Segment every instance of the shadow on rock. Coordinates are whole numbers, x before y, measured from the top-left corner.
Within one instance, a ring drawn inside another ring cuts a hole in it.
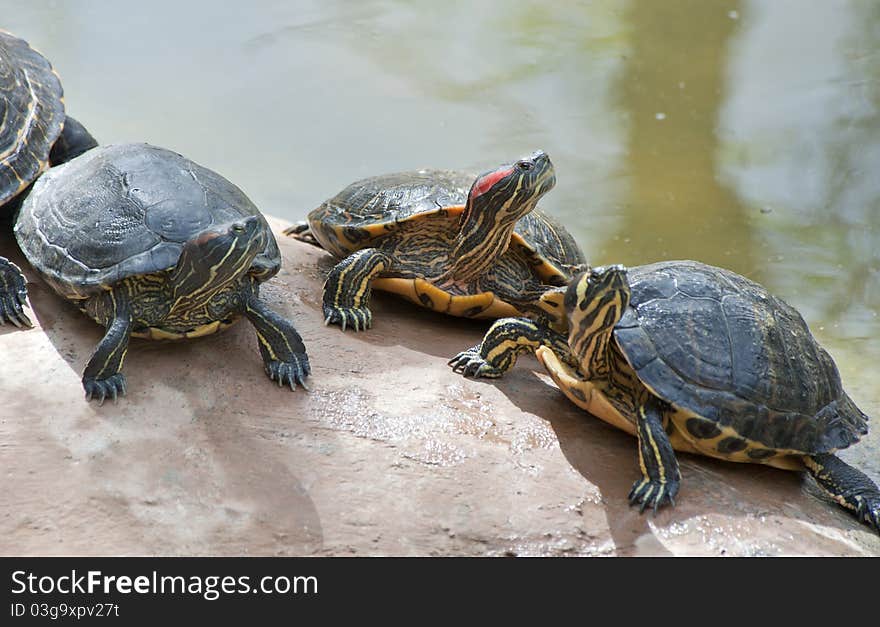
[[[811,479],[804,474],[753,464],[739,464],[686,453],[677,453],[682,473],[682,486],[674,507],[665,507],[654,514],[629,505],[627,496],[633,483],[639,476],[637,443],[635,439],[571,404],[548,378],[543,379],[527,368],[533,364],[521,363],[500,381],[486,383],[496,385],[519,409],[547,419],[556,435],[562,452],[573,468],[599,489],[611,534],[619,555],[670,554],[661,540],[694,527],[702,534],[705,544],[719,554],[726,554],[733,535],[748,543],[750,529],[774,524],[770,521],[786,518],[834,528],[846,533],[858,531],[870,534],[860,523],[818,492]],[[735,521],[725,527],[709,521],[731,516]],[[803,551],[810,552],[810,544],[804,541]],[[755,547],[755,554],[763,554],[763,549]]]

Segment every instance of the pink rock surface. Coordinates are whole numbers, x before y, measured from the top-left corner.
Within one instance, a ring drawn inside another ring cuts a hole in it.
[[[323,251],[278,235],[285,261],[282,271],[262,289],[276,310],[294,319],[306,343],[312,364],[311,391],[280,389],[264,375],[253,329],[245,322],[215,336],[175,344],[133,340],[125,364],[129,396],[102,407],[84,400],[79,376],[103,329],[53,294],[16,253],[12,259],[27,270],[34,328],[26,331],[0,326],[0,453],[4,506],[0,524],[0,555],[880,555],[880,538],[820,496],[801,475],[755,465],[738,465],[680,454],[684,482],[675,507],[650,516],[627,506],[626,495],[638,472],[635,440],[570,405],[532,358],[524,358],[510,375],[498,382],[464,380],[445,365],[450,356],[478,342],[488,323],[442,317],[383,294],[374,294],[374,328],[360,335],[324,326],[320,309],[321,285],[332,260]],[[0,237],[0,251],[17,250],[8,234]],[[286,225],[272,220],[277,233]]]

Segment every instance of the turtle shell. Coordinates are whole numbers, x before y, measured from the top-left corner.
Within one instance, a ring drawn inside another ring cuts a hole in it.
[[[241,190],[223,177],[171,151],[145,144],[122,144],[99,147],[49,171],[38,180],[24,202],[15,227],[16,238],[29,261],[59,293],[69,298],[84,298],[131,276],[159,272],[175,266],[185,243],[207,229],[253,215],[260,217],[268,237],[266,249],[254,260],[255,272],[263,281],[274,275],[280,267],[280,252],[265,218]]]
[[[867,418],[844,392],[836,365],[828,353],[817,343],[799,312],[759,285],[730,271],[690,261],[673,261],[631,268],[628,273],[632,293],[629,307],[614,329],[614,338],[641,381],[659,397],[716,424],[732,428],[739,436],[775,448],[810,454],[832,451],[855,443],[867,430]]]
[[[51,147],[62,131],[65,118],[62,86],[50,63],[23,40],[0,30],[0,207],[15,196],[34,180],[47,165]]]
[[[370,241],[396,228],[397,223],[420,218],[446,210],[450,207],[463,206],[476,175],[459,171],[427,169],[374,176],[354,182],[333,197],[327,200],[309,214],[308,221],[313,234],[320,244],[334,256],[341,258],[361,248],[368,247]]]
[[[310,213],[308,219],[312,232],[325,249],[340,258],[369,245],[370,241],[396,228],[397,224],[441,213],[449,213],[453,219],[461,214],[471,187],[478,175],[474,172],[453,170],[423,169],[372,177],[354,182]],[[519,243],[532,250],[539,260],[549,260],[551,264],[566,274],[575,266],[586,263],[583,254],[571,235],[557,222],[537,208],[519,220],[513,231],[520,239]]]

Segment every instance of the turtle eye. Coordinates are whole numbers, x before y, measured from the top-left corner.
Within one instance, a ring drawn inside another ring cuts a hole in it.
[[[246,230],[244,225],[240,223],[234,223],[231,228],[232,231],[236,233],[242,233]]]
[[[521,160],[517,162],[517,168],[523,171],[528,171],[532,169],[534,165],[531,161],[525,160]]]

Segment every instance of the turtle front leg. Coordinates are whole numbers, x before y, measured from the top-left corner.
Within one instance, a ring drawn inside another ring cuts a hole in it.
[[[566,337],[544,325],[525,318],[503,318],[494,323],[484,337],[481,343],[460,353],[448,362],[454,371],[468,377],[499,378],[514,366],[519,355],[526,352],[533,352],[541,346],[547,346],[564,361],[573,362]]]
[[[109,302],[112,309],[112,318],[104,336],[89,361],[83,373],[82,381],[87,400],[96,399],[101,406],[106,398],[112,398],[115,402],[118,396],[124,396],[126,392],[126,382],[121,370],[129,342],[131,330],[131,312],[126,299],[121,292],[109,292]]]
[[[804,458],[805,466],[818,483],[834,500],[872,528],[876,532],[880,533],[880,490],[876,484],[862,472],[850,466],[832,454],[818,454]]]
[[[631,505],[640,504],[640,514],[648,506],[652,506],[655,514],[658,508],[668,503],[674,505],[674,499],[679,490],[681,477],[678,463],[672,446],[663,425],[663,412],[657,399],[649,398],[639,406],[636,424],[639,446],[639,462],[643,478],[634,483],[628,497]]]
[[[394,261],[387,253],[375,248],[361,249],[346,258],[334,267],[329,274],[324,286],[323,295],[323,311],[325,318],[325,324],[339,324],[343,331],[348,327],[353,327],[357,332],[372,327],[372,314],[368,306],[371,293],[371,281],[379,275],[390,270]]]
[[[32,327],[33,325],[23,308],[26,303],[27,293],[26,280],[19,267],[4,257],[0,257],[0,326],[8,321],[18,327]]]
[[[266,372],[271,379],[278,382],[278,386],[287,385],[294,391],[297,383],[308,390],[305,380],[310,373],[310,366],[306,350],[301,337],[291,323],[273,311],[254,295],[245,304],[245,315],[255,328]]]

